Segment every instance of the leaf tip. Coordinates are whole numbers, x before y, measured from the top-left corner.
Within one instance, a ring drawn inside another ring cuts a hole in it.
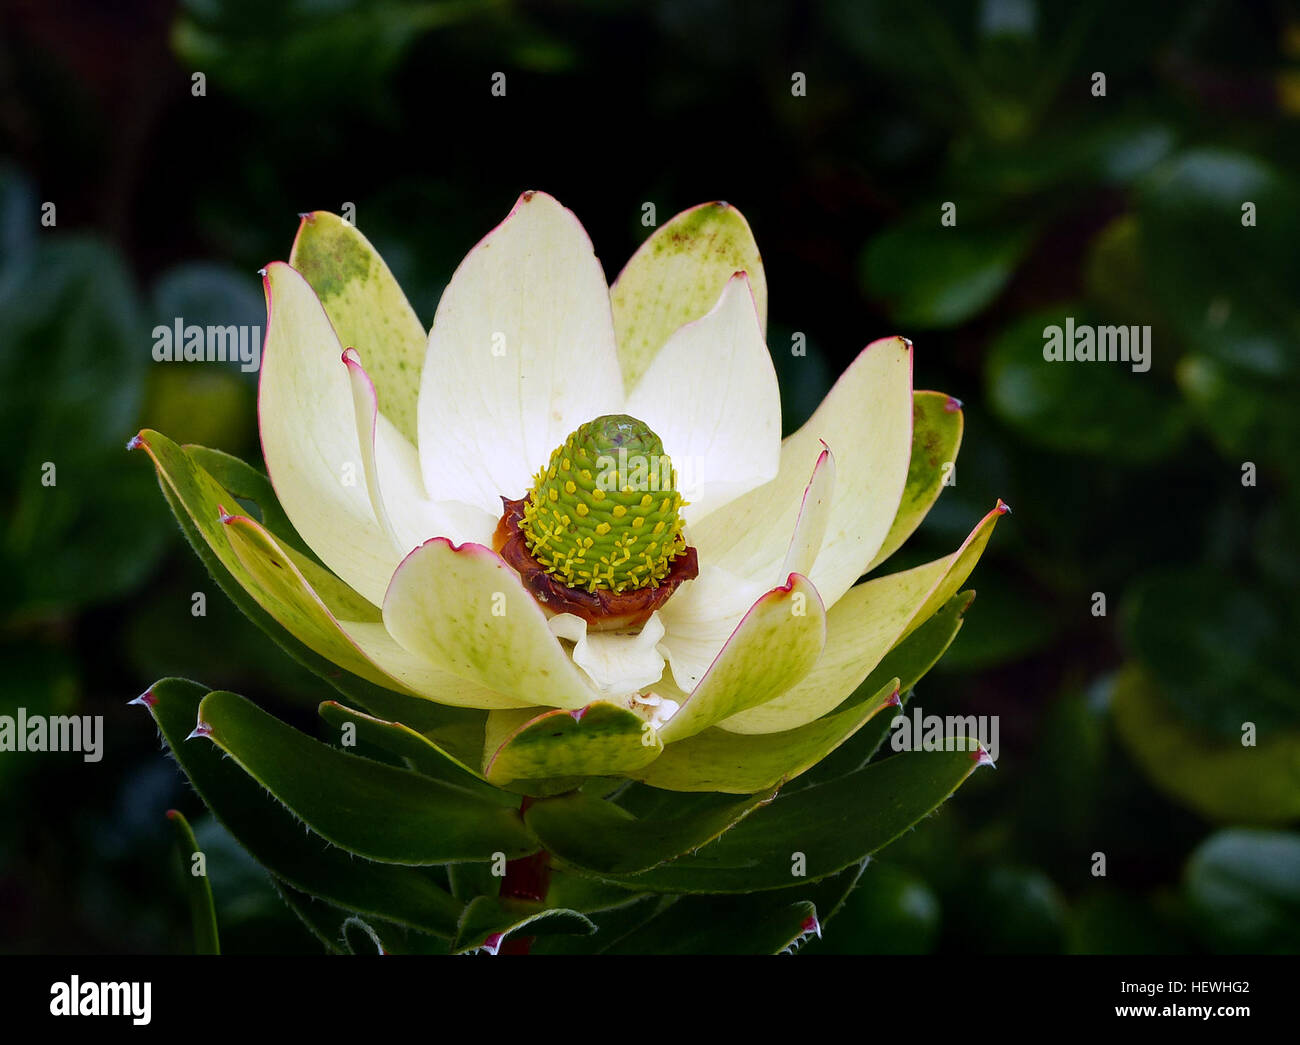
[[[213,730],[210,724],[199,720],[190,734],[185,737],[186,741],[199,737],[211,737],[213,734]]]
[[[945,404],[944,408],[946,412],[953,413],[960,411],[964,406],[963,401],[953,396],[949,396]]]
[[[136,705],[151,708],[156,704],[157,700],[153,693],[152,687],[128,702],[128,706]]]

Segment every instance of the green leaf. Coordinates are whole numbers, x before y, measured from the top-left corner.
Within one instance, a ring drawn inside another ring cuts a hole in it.
[[[482,798],[515,808],[520,804],[517,796],[488,785],[472,765],[454,755],[452,744],[445,747],[438,743],[437,734],[429,736],[401,723],[391,722],[365,714],[333,701],[320,703],[319,712],[326,722],[341,731],[348,727],[355,731],[356,738],[407,760],[412,767],[423,774],[467,790]],[[456,728],[439,726],[439,731]]]
[[[625,707],[598,700],[576,712],[558,709],[539,714],[533,709],[492,712],[488,719],[485,747],[485,775],[490,782],[501,784],[513,782],[521,785],[550,778],[568,779],[632,772],[654,759],[663,748],[663,741],[645,726],[645,720]]]
[[[597,927],[588,917],[574,910],[548,907],[540,903],[512,898],[478,897],[467,905],[451,947],[452,953],[464,953],[484,947],[495,954],[504,938],[527,927],[531,936],[546,933],[583,934],[593,933]]]
[[[813,931],[817,923],[816,905],[806,900],[772,906],[755,897],[685,897],[676,901],[661,914],[617,940],[601,954],[701,954],[724,955],[777,954],[795,947]]]
[[[175,759],[214,816],[264,868],[296,889],[352,911],[380,916],[395,922],[450,938],[454,934],[463,907],[419,869],[367,863],[304,832],[301,823],[213,744],[186,740],[193,727],[207,687],[182,679],[163,679],[136,701],[149,709]]]
[[[589,955],[601,953],[612,943],[622,936],[648,921],[654,913],[661,910],[672,898],[640,894],[630,902],[590,915],[596,926],[596,931],[588,936],[552,935],[537,937],[530,951],[531,955]],[[548,906],[562,906],[550,902],[548,897]]]
[[[198,708],[199,729],[315,832],[351,852],[379,861],[410,864],[427,864],[488,859],[497,851],[513,858],[536,851],[536,844],[513,811],[461,789],[408,770],[399,769],[348,754],[308,737],[234,694],[220,691],[207,695]]]
[[[392,692],[342,670],[339,666],[311,649],[284,629],[280,623],[262,608],[225,567],[204,538],[169,485],[159,476],[159,485],[166,501],[191,547],[221,590],[240,611],[292,658],[343,694],[374,712],[390,719],[400,717],[405,721],[426,723],[421,730],[430,731],[434,726],[425,720],[457,709],[445,708],[423,699]]]
[[[846,741],[879,713],[897,701],[898,679],[890,679],[866,699],[846,704],[834,712],[794,729],[774,733],[736,734],[715,727],[668,745],[659,759],[634,776],[648,785],[678,791],[720,791],[737,794],[769,791],[809,770]]]
[[[855,707],[868,706],[883,685],[895,677],[900,698],[894,714],[871,716],[853,736],[793,784],[795,788],[834,779],[862,768],[877,750],[915,685],[940,660],[963,626],[965,614],[974,600],[976,592],[968,590],[954,596],[924,624],[892,649],[836,714],[845,714]]]
[[[627,875],[652,868],[701,847],[733,827],[775,794],[749,795],[739,801],[729,796],[714,796],[706,805],[696,806],[687,815],[639,818],[611,803],[576,793],[532,802],[525,814],[525,821],[546,848],[558,861],[600,874]]]
[[[341,931],[343,942],[349,953],[355,955],[374,954],[383,955],[389,953],[384,942],[374,928],[363,919],[357,916],[349,916],[342,922]]]
[[[834,874],[888,844],[940,805],[987,756],[977,750],[908,752],[866,767],[836,780],[780,797],[698,852],[636,875],[601,874],[596,876],[649,891],[693,893],[730,893],[782,888],[792,882],[793,853],[804,853],[806,877],[812,881]]]
[[[273,877],[272,881],[279,896],[310,933],[319,941],[329,954],[339,955],[344,953],[340,939],[341,920],[347,916],[337,908],[293,888],[283,881]]]
[[[193,857],[201,852],[189,823],[179,811],[173,809],[167,811],[167,816],[174,826],[182,876],[186,884],[186,893],[191,913],[194,936],[195,954],[221,954],[215,907],[211,886],[205,868],[202,874],[194,874]]]
[[[569,908],[589,915],[623,908],[635,903],[645,895],[624,887],[566,872],[562,868],[552,866],[546,899],[546,907],[559,908]]]
[[[218,484],[241,501],[255,503],[261,522],[276,538],[314,560],[314,555],[298,535],[280,504],[269,479],[265,474],[239,458],[216,449],[198,445],[182,446],[183,452]],[[226,505],[229,511],[237,510],[231,505]]]
[[[298,659],[327,678],[337,678],[341,668],[377,686],[395,687],[399,684],[378,670],[347,638],[328,615],[331,609],[352,620],[378,619],[378,613],[338,579],[301,556],[293,561],[327,605],[322,606],[310,598],[278,559],[256,576],[231,544],[234,535],[223,522],[223,511],[234,512],[235,496],[219,484],[188,454],[162,434],[144,429],[132,443],[145,449],[158,469],[160,486],[192,544],[221,584],[224,574],[237,581],[237,586],[221,585],[234,602],[265,628],[268,617],[274,624],[266,630],[292,653],[306,645],[316,656]],[[292,624],[296,645],[285,644],[283,620]],[[248,560],[260,569],[268,559],[250,554]],[[219,574],[211,564],[214,558],[222,566]]]
[[[1214,950],[1231,953],[1295,954],[1300,948],[1300,835],[1290,832],[1235,828],[1216,832],[1193,853],[1186,868],[1186,894],[1201,934]]]
[[[881,547],[865,572],[869,572],[900,548],[921,523],[943,490],[945,481],[957,481],[954,469],[964,428],[964,416],[958,401],[943,393],[917,390],[913,396],[913,432],[910,464],[903,495],[893,523]]]

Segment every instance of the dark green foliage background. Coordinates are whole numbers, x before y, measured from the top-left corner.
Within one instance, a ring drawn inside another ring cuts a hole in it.
[[[1285,3],[834,1],[783,6],[709,0],[355,2],[195,0],[104,5],[83,0],[0,11],[0,506],[0,710],[104,715],[106,757],[0,754],[0,949],[11,952],[189,951],[189,919],[169,856],[168,806],[190,815],[208,859],[226,951],[308,951],[318,947],[162,756],[149,717],[125,702],[153,679],[174,673],[245,694],[309,732],[328,691],[237,614],[182,542],[146,462],[121,448],[140,425],[257,460],[253,377],[219,365],[156,366],[149,355],[155,323],[264,323],[256,269],[287,255],[300,211],[356,205],[358,225],[384,253],[426,323],[457,260],[530,187],[551,191],[581,216],[611,277],[644,236],[642,204],[653,201],[660,222],[693,203],[725,196],[746,214],[763,249],[771,292],[769,339],[793,429],[867,340],[897,332],[915,340],[917,384],[963,398],[968,422],[956,482],[890,570],[950,551],[998,495],[1014,506],[971,582],[979,594],[957,643],[914,698],[929,712],[1001,715],[1001,764],[873,861],[821,950],[844,952],[1300,951],[1300,645],[1300,409],[1300,13]],[[1042,328],[1071,314],[1080,322],[1151,325],[1152,369],[1042,363]],[[1124,730],[1121,700],[1141,703],[1143,727]],[[1260,747],[1240,747],[1244,721],[1256,723]],[[957,203],[957,227],[939,227],[943,202]],[[42,202],[57,204],[57,227],[39,225]],[[493,72],[507,73],[507,97],[489,95]],[[44,461],[57,463],[58,486],[40,486]],[[1257,226],[1241,226],[1242,201],[1257,204]],[[195,591],[207,592],[207,616],[190,615]],[[792,73],[807,75],[807,97],[791,96]],[[790,355],[794,331],[807,336],[808,356]],[[206,74],[207,96],[191,95],[192,71]],[[1107,73],[1106,97],[1091,94],[1093,72]],[[1257,466],[1258,485],[1242,486],[1243,463]]]

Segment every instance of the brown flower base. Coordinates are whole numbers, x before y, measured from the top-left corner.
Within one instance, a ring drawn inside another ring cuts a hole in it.
[[[501,497],[505,509],[494,535],[494,548],[519,575],[527,589],[540,604],[553,613],[571,613],[585,620],[592,630],[603,631],[641,627],[683,582],[699,576],[697,551],[691,546],[674,559],[669,573],[659,585],[642,589],[620,592],[598,590],[594,592],[567,587],[545,571],[531,554],[520,526],[527,498],[513,500]]]

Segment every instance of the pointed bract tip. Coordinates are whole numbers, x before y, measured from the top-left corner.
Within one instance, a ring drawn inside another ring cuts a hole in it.
[[[529,189],[522,192],[520,198],[524,202],[528,202],[532,200],[536,194],[538,190]]]
[[[213,733],[212,727],[208,724],[200,720],[190,734],[186,736],[185,740],[190,740],[199,737],[210,737]]]
[[[480,949],[487,951],[491,955],[497,955],[506,934],[503,933],[493,933],[486,937]]]
[[[152,708],[156,703],[156,699],[153,694],[151,689],[145,691],[135,698],[128,702],[128,706],[133,705],[137,705]]]
[[[999,499],[995,510],[1001,515],[1011,514],[1012,510],[1009,505],[1000,499]]]
[[[125,445],[128,451],[132,451],[144,445],[144,441],[141,435],[137,434],[130,438]]]
[[[951,413],[960,411],[964,405],[963,401],[953,396],[949,396],[945,404],[945,410]]]
[[[576,722],[580,723],[589,708],[584,707],[582,708],[570,710],[568,713],[574,720]]]
[[[175,820],[181,814],[175,809],[168,809],[165,814],[168,820]]]
[[[909,350],[913,349],[914,345],[911,339],[900,335],[899,338],[905,345]]]
[[[889,707],[897,707],[902,705],[900,690],[895,690],[884,702],[884,706]]]
[[[811,914],[806,918],[802,924],[801,930],[803,934],[814,933],[820,939],[822,935],[821,926],[815,914]]]
[[[994,760],[987,750],[980,744],[975,751],[970,752],[971,756],[977,767],[984,766],[991,766],[996,768]]]
[[[302,222],[309,223],[309,224],[314,223],[314,212],[299,212],[298,216]]]

